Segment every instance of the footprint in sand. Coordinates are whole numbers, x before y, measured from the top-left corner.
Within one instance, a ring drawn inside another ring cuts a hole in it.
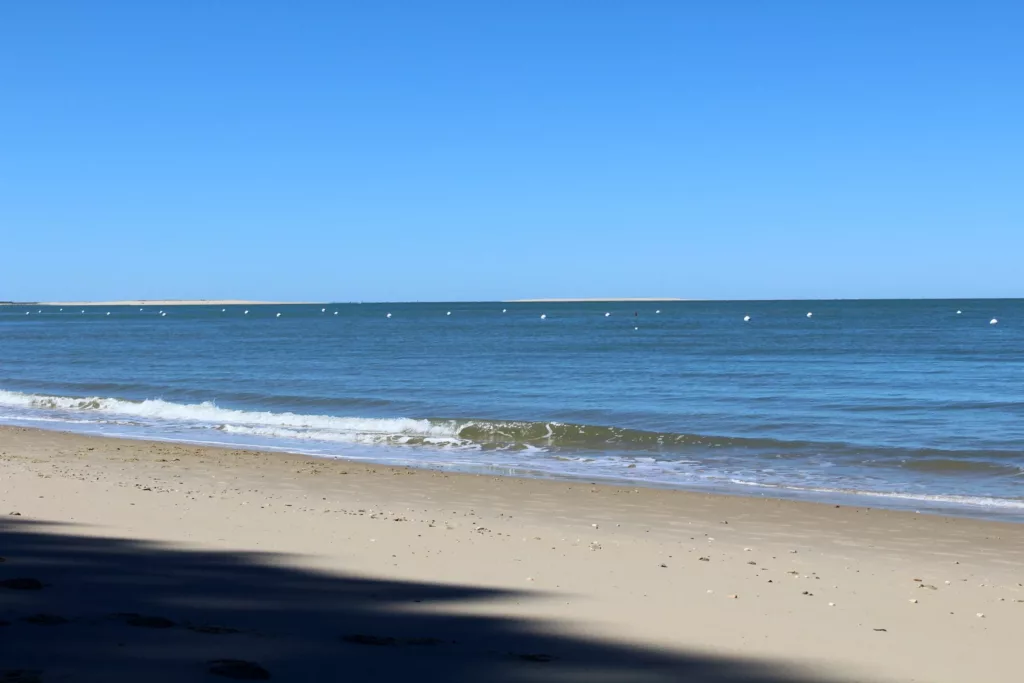
[[[37,614],[21,618],[21,621],[37,625],[43,625],[47,626],[54,625],[60,625],[69,623],[69,620],[59,615],[47,614]]]
[[[13,578],[0,581],[0,587],[15,590],[39,590],[43,588],[43,584],[39,580],[32,578]]]
[[[352,634],[341,637],[343,641],[352,644],[378,646],[392,646],[397,644],[397,639],[392,637],[367,635],[363,634]]]
[[[242,632],[238,629],[213,625],[190,625],[186,627],[189,630],[200,633],[220,635],[225,634],[237,634]]]
[[[557,658],[549,654],[539,653],[526,653],[515,655],[520,659],[525,661],[541,663],[546,663],[554,661]]]
[[[210,661],[208,671],[212,674],[236,680],[269,680],[271,677],[269,672],[260,665],[256,663],[243,660],[227,659]]]
[[[378,636],[362,634],[352,634],[341,637],[342,641],[353,644],[361,645],[382,646],[406,645],[415,646],[432,646],[444,644],[443,640],[431,637],[418,637],[402,639],[386,636]]]
[[[42,671],[34,670],[10,669],[0,669],[0,683],[42,683]]]
[[[116,619],[122,620],[127,624],[134,627],[147,628],[154,628],[159,629],[176,627],[175,621],[159,616],[150,616],[133,613],[119,613],[110,616]]]

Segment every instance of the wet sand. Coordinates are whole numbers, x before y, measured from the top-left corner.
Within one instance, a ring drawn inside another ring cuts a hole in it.
[[[815,681],[1014,681],[1021,675],[1017,649],[1024,624],[1024,525],[771,499],[413,470],[294,455],[102,438],[0,426],[0,648],[0,680],[148,681],[223,680],[223,676],[301,680],[597,681],[727,681],[737,683]]]

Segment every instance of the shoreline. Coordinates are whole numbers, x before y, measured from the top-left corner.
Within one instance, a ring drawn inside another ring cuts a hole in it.
[[[1016,524],[795,501],[411,469],[291,454],[110,438],[16,427],[0,427],[0,492],[4,554],[1,575],[37,577],[50,587],[0,607],[13,656],[4,664],[58,674],[60,661],[92,652],[99,667],[132,647],[169,648],[167,680],[205,680],[201,669],[183,669],[182,659],[230,657],[257,661],[282,680],[313,680],[302,673],[351,666],[350,656],[377,667],[486,665],[487,674],[443,680],[576,680],[584,669],[609,681],[672,680],[784,683],[803,681],[1003,682],[1019,674],[1015,644],[1024,625],[1024,527]],[[263,635],[202,636],[176,626],[162,631],[118,626],[103,614],[138,613],[179,623],[255,629]],[[346,631],[384,638],[422,637],[460,645],[419,648],[338,646]],[[49,629],[21,622],[37,612],[65,619],[58,642]],[[400,590],[411,597],[393,606],[352,593],[358,584],[377,594]],[[480,603],[422,600],[428,593],[492,595]],[[542,665],[503,653],[543,654]],[[333,606],[333,618],[310,616],[326,602]],[[233,603],[223,602],[237,582],[244,587]],[[93,650],[79,646],[89,638],[99,640]]]
[[[111,439],[150,444],[168,444],[192,447],[244,450],[269,454],[312,458],[319,461],[336,461],[384,467],[393,467],[425,472],[440,472],[457,475],[488,476],[529,481],[550,481],[568,484],[593,483],[604,486],[623,487],[764,500],[788,501],[827,506],[837,505],[961,519],[970,519],[1024,525],[1024,511],[1019,500],[984,498],[994,503],[968,502],[980,497],[949,494],[912,494],[820,488],[801,488],[793,486],[760,484],[740,484],[721,481],[710,483],[678,483],[547,470],[522,466],[432,463],[428,461],[411,465],[374,452],[378,448],[394,453],[401,448],[409,448],[408,457],[415,457],[415,451],[409,447],[365,446],[349,455],[313,453],[288,445],[277,446],[213,441],[204,439],[190,440],[142,434],[125,434],[111,435],[76,429],[70,426],[39,427],[12,418],[9,422],[0,421],[0,429],[17,428],[67,434],[88,438]]]

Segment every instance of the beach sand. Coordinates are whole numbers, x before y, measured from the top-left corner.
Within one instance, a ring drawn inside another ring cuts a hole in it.
[[[311,681],[678,681],[752,683],[811,681],[1021,681],[1018,649],[1024,625],[1024,525],[780,500],[413,470],[294,455],[122,440],[4,427],[0,429],[0,668],[2,681],[224,681],[211,670],[252,680]]]

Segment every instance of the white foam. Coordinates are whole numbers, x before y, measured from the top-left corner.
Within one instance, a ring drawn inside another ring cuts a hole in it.
[[[845,494],[881,498],[889,498],[932,503],[977,506],[1024,510],[1024,501],[977,496],[870,491],[851,489],[820,487],[803,487],[755,482],[735,479],[730,479],[731,483],[745,486],[817,493]]]
[[[219,426],[218,430],[227,434],[253,436],[280,439],[357,444],[384,444],[403,445],[415,442],[435,446],[465,447],[480,448],[475,443],[452,436],[434,436],[403,432],[341,431],[291,429],[284,427],[257,427],[227,424]]]
[[[456,436],[458,428],[454,422],[438,423],[408,418],[363,418],[254,411],[246,411],[219,407],[214,403],[182,404],[156,399],[134,402],[114,398],[92,397],[71,397],[27,394],[0,390],[0,406],[75,411],[92,411],[103,414],[183,421],[333,429],[344,431],[362,431],[380,433],[406,433],[424,436]]]

